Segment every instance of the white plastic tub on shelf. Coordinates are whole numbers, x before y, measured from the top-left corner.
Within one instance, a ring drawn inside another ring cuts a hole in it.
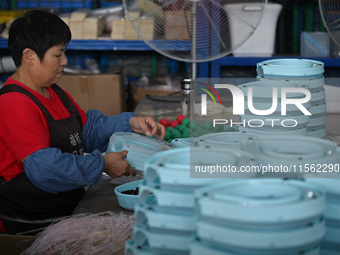
[[[277,20],[282,9],[282,5],[275,3],[269,3],[265,5],[257,3],[239,3],[235,4],[226,4],[225,9],[228,16],[231,28],[231,38],[232,48],[238,47],[232,52],[234,56],[272,56],[274,52],[276,29]],[[242,26],[245,30],[247,26],[251,27],[238,17],[244,17],[246,12],[251,20],[252,15],[255,18],[262,14],[262,18],[258,26],[255,31],[242,45],[237,45],[240,41],[239,37],[240,35],[240,26]]]

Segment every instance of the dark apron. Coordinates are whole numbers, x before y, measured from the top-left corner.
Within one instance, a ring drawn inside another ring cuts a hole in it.
[[[62,192],[56,194],[48,193],[40,189],[31,183],[24,172],[11,180],[0,183],[0,213],[2,222],[6,229],[7,233],[12,234],[28,231],[44,227],[50,224],[49,219],[71,215],[77,205],[85,192],[83,188]],[[68,119],[55,120],[38,99],[32,94],[18,85],[11,84],[0,89],[0,95],[12,92],[18,92],[28,96],[38,105],[45,115],[49,124],[50,134],[50,147],[60,148],[62,152],[83,155],[82,121],[80,114],[71,100],[59,86],[55,85],[51,86],[71,115]],[[40,224],[36,221],[44,221],[48,221]],[[16,220],[11,218],[21,219],[25,221]]]

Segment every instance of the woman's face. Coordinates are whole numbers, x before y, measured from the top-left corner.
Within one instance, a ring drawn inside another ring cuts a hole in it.
[[[58,82],[61,77],[62,77],[64,70],[64,68],[67,64],[67,59],[65,53],[66,49],[66,45],[65,44],[61,44],[52,47],[48,50],[46,52],[43,59],[40,64],[39,63],[36,71],[39,78],[39,83],[46,87],[50,86]]]

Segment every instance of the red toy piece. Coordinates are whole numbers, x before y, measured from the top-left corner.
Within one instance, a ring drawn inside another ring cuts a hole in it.
[[[184,115],[178,115],[176,119],[177,120],[179,124],[181,124],[182,120],[186,118]]]
[[[160,120],[160,124],[162,124],[166,129],[169,125],[169,120],[165,118],[163,118]]]
[[[170,126],[174,128],[179,124],[177,120],[172,120],[169,125]]]

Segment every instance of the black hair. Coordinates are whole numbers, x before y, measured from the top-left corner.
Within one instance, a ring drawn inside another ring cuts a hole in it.
[[[17,68],[21,65],[23,49],[29,48],[33,50],[38,56],[41,62],[42,61],[47,50],[54,46],[61,44],[68,44],[71,39],[71,33],[67,24],[56,15],[44,10],[33,10],[27,12],[22,16],[13,21],[9,29],[8,48],[15,64]]]

